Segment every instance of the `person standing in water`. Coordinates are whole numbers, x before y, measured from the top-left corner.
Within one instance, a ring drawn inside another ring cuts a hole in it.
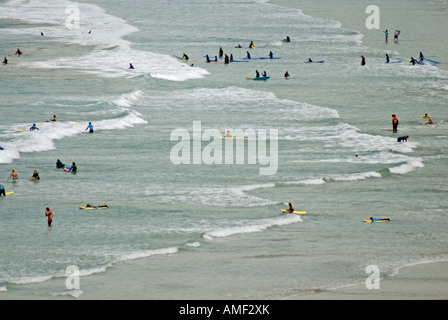
[[[361,64],[363,67],[366,63],[365,58],[364,56],[361,56],[362,62],[361,60]]]
[[[48,225],[50,228],[53,220],[53,214],[49,207],[47,207],[45,213],[45,215],[47,218]]]
[[[92,133],[94,132],[93,127],[93,126],[90,121],[89,124],[85,130],[85,131],[89,129],[89,132]]]
[[[400,33],[400,31],[399,30],[395,30],[394,35],[394,42],[397,43],[398,43],[398,37]]]
[[[396,133],[397,133],[397,130],[399,122],[398,119],[395,114],[392,114],[392,122],[393,132]]]
[[[34,181],[40,180],[39,174],[38,174],[37,170],[34,170],[33,174],[30,178],[33,180],[36,180]]]
[[[10,181],[8,180],[12,178],[12,183],[16,183],[18,178],[18,174],[16,173],[14,169],[13,169],[8,179],[6,180],[8,181]]]

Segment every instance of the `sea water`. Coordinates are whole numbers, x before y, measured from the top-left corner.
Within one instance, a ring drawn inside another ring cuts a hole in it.
[[[433,261],[447,261],[447,121],[446,108],[447,86],[446,51],[425,53],[443,64],[410,65],[408,56],[400,52],[400,46],[365,45],[361,31],[344,28],[340,22],[311,16],[297,9],[278,6],[265,1],[216,0],[180,1],[65,1],[0,1],[1,50],[9,64],[1,66],[0,176],[10,196],[0,199],[0,299],[28,296],[51,298],[71,291],[53,282],[67,277],[68,266],[79,268],[81,297],[102,298],[106,292],[82,290],[83,279],[108,273],[136,262],[149,268],[133,276],[146,284],[145,288],[135,288],[133,297],[157,299],[284,298],[295,294],[365,282],[367,266],[377,265],[383,277],[392,275],[404,265]],[[226,161],[225,142],[207,132],[223,135],[228,131],[255,132],[255,137],[243,139],[244,162]],[[252,57],[267,57],[270,51],[279,59],[229,63],[205,63],[205,55],[216,56],[220,48],[237,60],[244,60],[249,50]],[[172,152],[182,139],[173,133],[187,132],[191,149],[182,149],[187,160],[177,165]],[[79,168],[75,175],[55,168],[56,159]],[[306,216],[281,214],[290,202]],[[369,224],[361,221],[370,217],[391,218],[391,223]],[[272,77],[267,81],[251,81],[256,69]],[[400,121],[397,134],[391,131],[391,115],[396,113]],[[44,213],[47,206],[53,211],[53,226],[48,228]],[[108,210],[80,210],[86,204],[110,206]],[[256,141],[255,162],[249,163],[249,143]],[[435,125],[422,125],[421,114],[430,113]],[[117,295],[129,285],[117,280],[113,289]],[[222,154],[209,151],[213,140],[222,146]],[[13,169],[20,175],[16,183],[6,181]],[[446,9],[446,3],[431,4],[433,12]],[[385,53],[403,63],[385,64]],[[42,179],[38,183],[29,179],[35,169]],[[176,57],[184,54],[197,61],[181,62]],[[397,136],[410,135],[409,142],[397,143]],[[271,174],[260,174],[260,169],[272,166]],[[29,56],[12,57],[18,48]],[[90,121],[94,127],[93,135],[85,130]],[[361,55],[367,56],[367,65],[360,66]],[[27,131],[34,122],[40,130]],[[416,58],[420,50],[417,44],[413,47]],[[310,58],[325,63],[305,63]],[[45,122],[56,115],[58,122]],[[281,40],[290,35],[290,44]],[[247,48],[252,40],[257,48]],[[287,70],[292,78],[282,77]],[[266,149],[260,152],[264,138]]]

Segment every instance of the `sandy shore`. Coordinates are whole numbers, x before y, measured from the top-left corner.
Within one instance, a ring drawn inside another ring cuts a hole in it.
[[[400,270],[398,275],[391,277],[386,277],[379,280],[379,289],[367,289],[365,284],[327,291],[289,297],[292,300],[444,300],[448,299],[448,262],[438,262],[434,263],[421,264],[409,267],[405,267]]]

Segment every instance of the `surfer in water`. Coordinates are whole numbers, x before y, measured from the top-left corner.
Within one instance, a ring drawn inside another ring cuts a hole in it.
[[[90,121],[89,124],[85,130],[85,131],[89,129],[89,132],[92,133],[94,132],[93,127],[93,126]]]
[[[206,55],[206,62],[209,63],[210,63],[210,60],[209,55]]]
[[[414,66],[416,64],[417,60],[413,57],[411,57],[410,64],[411,62]]]
[[[399,121],[395,114],[392,114],[392,120],[393,132],[396,133],[397,131],[398,126],[399,122]]]
[[[30,127],[29,131],[30,129],[30,131],[39,130],[35,124],[32,125],[34,126]]]
[[[188,55],[185,53],[183,53],[182,59],[185,60],[187,60],[188,62],[189,59]]]
[[[398,43],[398,37],[400,33],[400,31],[399,30],[395,30],[394,35],[394,42],[397,43]]]
[[[22,55],[22,53],[19,48],[18,50],[17,48],[16,55]]]
[[[290,78],[290,75],[288,71],[286,71],[284,75],[285,78]]]
[[[389,55],[387,53],[386,55],[386,63],[389,63],[390,61]]]
[[[12,183],[16,183],[18,178],[18,174],[16,173],[14,169],[13,169],[8,179],[6,180],[8,181],[10,181],[8,180],[12,178]]]
[[[225,135],[225,137],[232,137],[232,135],[228,129]]]
[[[258,69],[257,71],[256,69],[256,78],[259,78],[260,76]]]
[[[251,55],[250,55],[249,51],[245,52],[247,53],[247,59],[251,59]]]
[[[33,174],[30,178],[30,179],[35,180],[40,180],[39,174],[38,174],[37,170],[34,170]]]
[[[7,58],[5,57],[4,56],[3,64],[5,64],[5,66],[8,62]]]
[[[289,206],[288,211],[291,213],[295,212],[294,211],[294,209],[291,203],[289,203]]]
[[[420,52],[419,59],[421,61],[425,60],[424,59],[424,57],[422,53],[423,52]]]
[[[56,168],[64,168],[65,167],[65,163],[64,165],[60,160],[61,159],[57,159],[56,166]]]
[[[398,137],[397,140],[397,142],[407,142],[407,141],[409,137],[410,136],[401,136],[403,137]]]
[[[387,29],[384,31],[385,35],[385,41],[387,44],[388,40],[388,34],[389,34]]]
[[[361,65],[364,66],[366,64],[365,57],[363,56],[361,56],[362,61],[361,59]]]
[[[252,40],[249,46],[249,48],[255,48],[255,46]]]
[[[71,172],[76,173],[77,169],[77,167],[75,163],[76,162],[73,162],[71,167],[70,170]]]
[[[133,67],[132,63],[130,63],[129,68],[130,69],[134,69],[134,65]]]
[[[5,186],[4,188],[4,186],[0,184],[0,197],[1,195],[6,196]]]
[[[273,54],[271,50],[270,52],[269,54],[269,58],[273,59],[271,58],[273,58]]]

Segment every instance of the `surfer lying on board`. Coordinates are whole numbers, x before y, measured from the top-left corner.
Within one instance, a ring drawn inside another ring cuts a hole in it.
[[[31,126],[29,130],[31,131],[38,130],[39,130],[34,123],[32,127]]]
[[[370,217],[370,219],[372,222],[377,221],[390,221],[390,218],[386,218],[384,219],[380,218],[376,218]]]

